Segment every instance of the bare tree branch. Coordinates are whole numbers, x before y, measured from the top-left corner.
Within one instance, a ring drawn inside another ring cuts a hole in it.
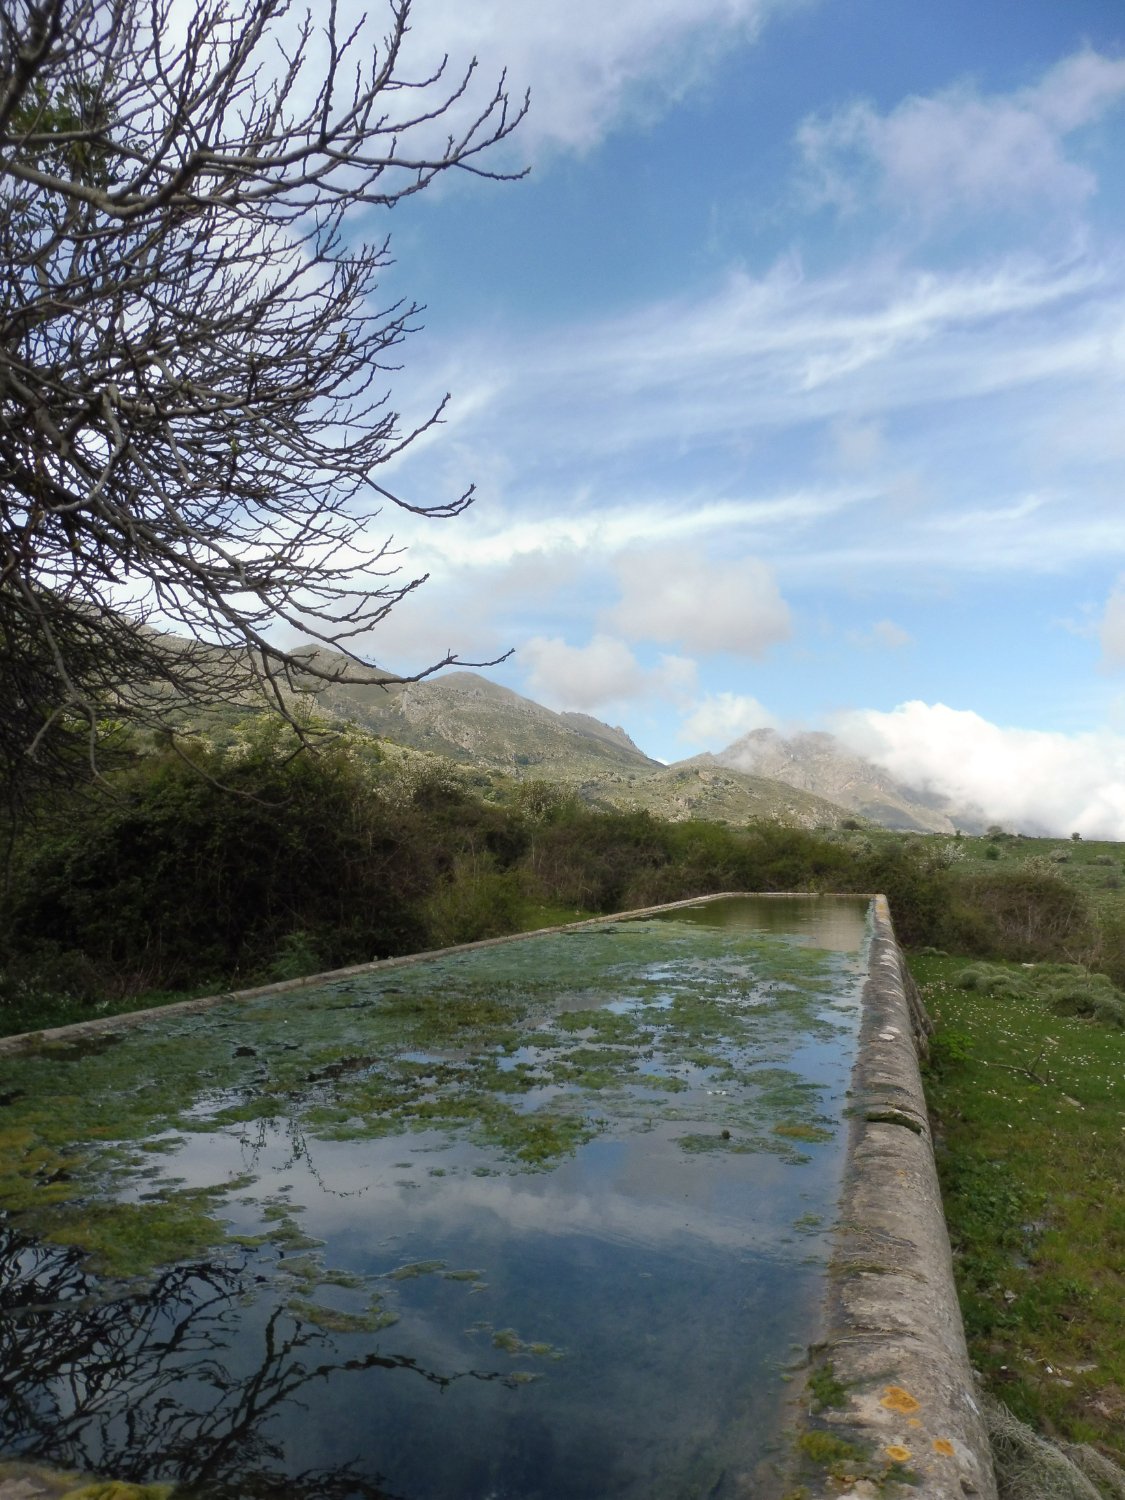
[[[342,29],[334,0],[323,19],[294,13],[286,0],[204,0],[187,20],[174,0],[0,0],[0,651],[0,772],[10,784],[30,753],[48,761],[79,727],[90,742],[107,712],[161,724],[172,701],[239,691],[234,671],[216,681],[217,647],[239,647],[239,661],[283,713],[296,676],[326,670],[273,644],[274,627],[343,651],[356,678],[374,671],[348,647],[423,580],[399,577],[393,543],[371,544],[367,528],[383,503],[425,516],[456,516],[473,500],[472,486],[453,499],[405,498],[378,481],[379,468],[441,420],[444,405],[404,431],[385,384],[421,310],[415,303],[377,304],[378,276],[389,263],[387,241],[357,242],[350,233],[357,209],[392,206],[452,169],[493,177],[483,158],[516,127],[528,103],[511,104],[503,81],[475,107],[475,61],[461,77],[403,75],[411,0],[387,0],[385,36]],[[149,621],[186,637],[175,648]]]

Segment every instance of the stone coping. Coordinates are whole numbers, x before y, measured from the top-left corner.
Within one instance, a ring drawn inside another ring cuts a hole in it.
[[[931,1027],[894,935],[887,899],[877,895],[852,1096],[849,1150],[829,1276],[824,1339],[814,1352],[808,1418],[798,1443],[803,1455],[804,1494],[820,1500],[872,1500],[892,1494],[920,1500],[997,1500],[989,1446],[967,1353],[918,1062]]]

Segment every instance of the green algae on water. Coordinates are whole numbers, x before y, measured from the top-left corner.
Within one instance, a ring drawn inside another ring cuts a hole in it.
[[[786,1063],[794,1034],[829,1041],[846,1027],[827,1008],[845,973],[841,956],[768,936],[661,918],[547,936],[363,975],[313,990],[221,1005],[202,1013],[171,1015],[79,1045],[57,1044],[1,1061],[0,1204],[27,1233],[86,1251],[106,1274],[127,1276],[227,1247],[247,1250],[260,1236],[227,1230],[223,1208],[237,1184],[220,1180],[186,1192],[173,1175],[180,1142],[211,1131],[289,1130],[298,1155],[316,1143],[419,1135],[464,1139],[484,1153],[469,1173],[548,1171],[608,1129],[643,1130],[684,1122],[681,1144],[686,1151],[781,1152],[829,1138],[818,1083],[798,1077]],[[315,1249],[284,1202],[263,1205],[261,1231],[278,1253]]]
[[[40,1053],[0,1064],[0,1167],[10,1186],[7,1260],[27,1270],[22,1385],[38,1451],[62,1451],[50,1403],[59,1359],[92,1391],[98,1433],[140,1435],[141,1453],[125,1470],[114,1453],[83,1455],[91,1472],[193,1476],[215,1460],[231,1493],[303,1492],[321,1460],[355,1456],[356,1493],[463,1493],[469,1471],[516,1491],[531,1471],[547,1496],[600,1491],[651,1496],[722,1492],[760,1459],[756,1435],[771,1429],[775,1349],[808,1343],[809,1236],[830,1216],[843,1136],[837,1123],[856,1032],[859,962],[842,949],[795,949],[789,939],[661,917],[392,967],[302,991],[161,1018],[61,1064]],[[225,1414],[251,1423],[227,1456]]]

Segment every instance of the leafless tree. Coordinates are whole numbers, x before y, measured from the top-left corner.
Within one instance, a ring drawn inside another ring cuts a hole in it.
[[[441,418],[442,407],[405,427],[391,404],[386,382],[420,308],[375,300],[389,246],[355,238],[358,211],[389,208],[451,170],[505,177],[485,167],[486,153],[512,132],[528,102],[510,103],[504,81],[478,98],[475,71],[411,78],[404,56],[412,0],[384,0],[384,33],[342,23],[334,0],[312,15],[271,0],[0,0],[0,774],[12,788],[30,759],[65,774],[68,754],[88,753],[106,716],[163,725],[182,703],[244,692],[247,672],[283,713],[296,675],[310,663],[277,645],[270,629],[344,651],[351,678],[374,679],[353,645],[421,580],[400,575],[392,541],[371,544],[369,526],[381,505],[441,518],[460,514],[473,496],[406,498],[380,484],[381,468]],[[312,672],[339,672],[322,657]]]

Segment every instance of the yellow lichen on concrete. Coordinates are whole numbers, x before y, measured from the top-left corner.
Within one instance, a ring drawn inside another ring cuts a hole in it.
[[[934,1440],[932,1446],[934,1452],[943,1456],[951,1457],[955,1456],[955,1449],[952,1443],[947,1439],[939,1438]]]
[[[882,1406],[890,1410],[905,1413],[913,1413],[920,1409],[921,1403],[902,1387],[893,1385],[886,1387],[886,1392],[880,1402]]]
[[[895,1444],[886,1447],[884,1452],[896,1463],[906,1463],[912,1456],[911,1451],[904,1446]]]

